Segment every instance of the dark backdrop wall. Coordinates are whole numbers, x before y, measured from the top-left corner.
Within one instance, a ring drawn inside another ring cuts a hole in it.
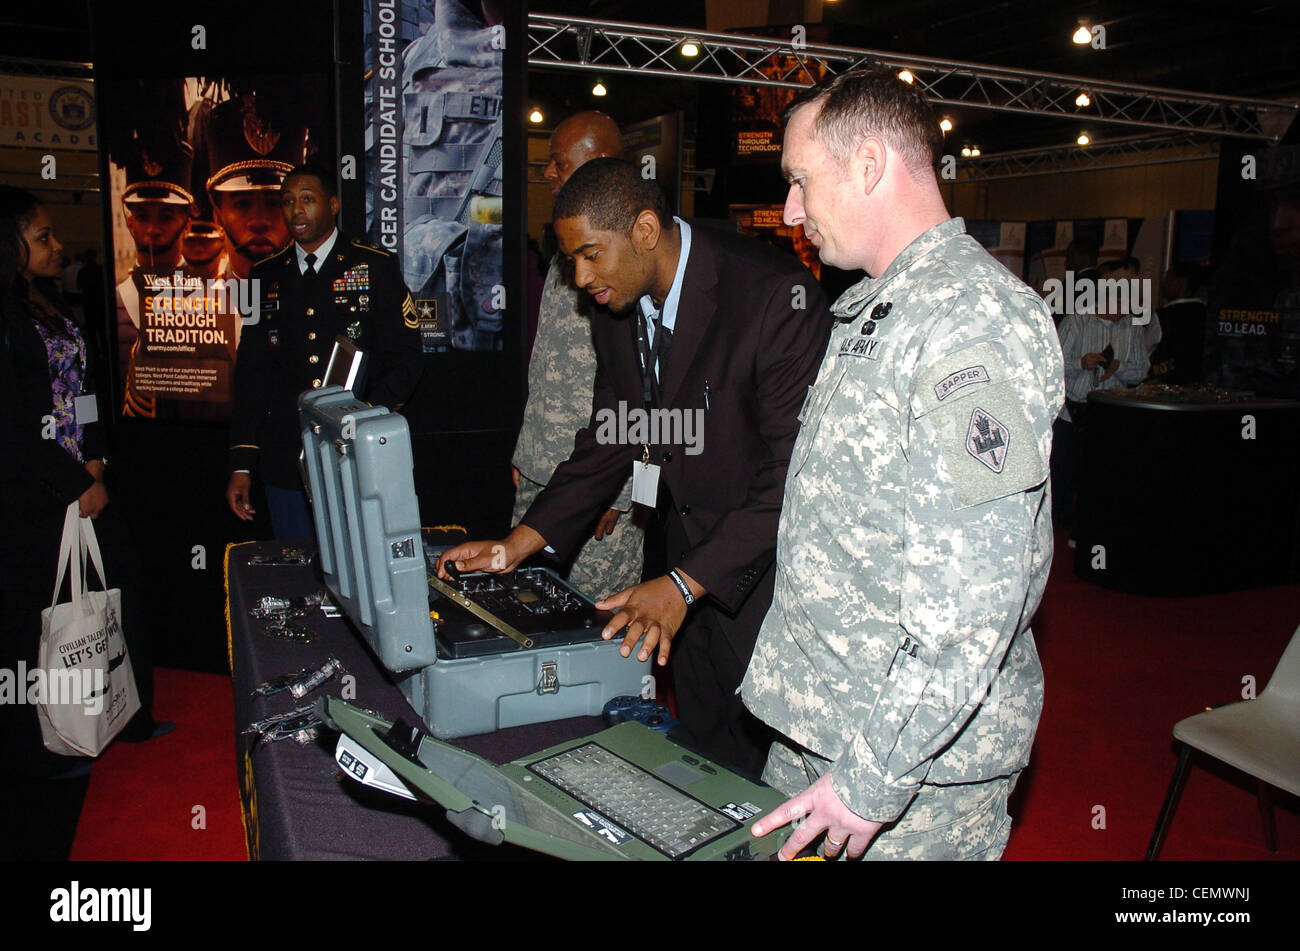
[[[271,74],[323,73],[331,77],[335,137],[328,154],[357,158],[357,176],[340,181],[341,228],[356,234],[364,231],[363,0],[336,0],[332,5],[302,0],[279,0],[269,21],[266,4],[244,0],[196,0],[183,4],[148,1],[125,6],[92,4],[91,35],[101,133],[114,123],[113,84],[120,80],[248,73]],[[225,506],[227,427],[220,423],[125,419],[114,416],[114,478],[117,497],[141,557],[146,616],[156,664],[214,670],[226,669],[223,556],[227,543],[271,536],[263,504],[259,504],[257,522],[238,522]],[[416,486],[425,525],[459,523],[476,537],[497,536],[508,530],[512,493],[508,466],[522,405],[521,343],[524,145],[520,122],[505,122],[505,349],[501,352],[425,354],[421,387],[403,410],[412,430]],[[506,14],[505,116],[520,116],[524,53],[522,8]],[[101,180],[108,181],[107,157],[101,156]],[[104,234],[110,234],[110,209],[105,208]],[[115,350],[114,327],[109,326],[110,353]]]

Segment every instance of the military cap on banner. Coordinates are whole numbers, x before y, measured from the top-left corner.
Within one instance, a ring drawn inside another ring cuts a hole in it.
[[[159,201],[169,204],[193,206],[193,197],[189,189],[193,153],[189,144],[173,136],[151,135],[145,130],[136,130],[132,135],[129,150],[120,163],[125,169],[127,182],[121,198],[127,205],[148,201]]]
[[[279,104],[271,97],[248,93],[225,101],[212,108],[207,133],[209,167],[215,171],[205,184],[209,193],[279,188],[285,174],[305,160],[307,127],[301,119],[294,116],[287,104]]]

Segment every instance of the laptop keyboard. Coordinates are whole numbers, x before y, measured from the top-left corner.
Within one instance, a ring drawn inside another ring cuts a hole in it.
[[[676,859],[719,837],[739,828],[739,823],[707,806],[650,773],[593,742],[566,751],[549,758],[530,764],[529,768],[571,796],[597,811],[670,858]]]

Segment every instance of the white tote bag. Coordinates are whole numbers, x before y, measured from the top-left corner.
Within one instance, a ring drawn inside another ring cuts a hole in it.
[[[50,608],[42,611],[42,627],[37,676],[44,679],[45,690],[37,708],[44,744],[49,751],[65,755],[98,756],[140,708],[138,693],[121,626],[121,589],[108,589],[101,555],[91,519],[79,517],[79,504],[74,501],[66,512],[57,577]],[[88,591],[87,552],[105,591]],[[69,564],[71,568],[70,602],[56,604]]]

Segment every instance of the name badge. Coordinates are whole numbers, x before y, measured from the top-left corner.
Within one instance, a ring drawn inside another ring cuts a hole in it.
[[[82,426],[96,422],[98,418],[98,414],[96,397],[92,394],[75,397],[74,410],[76,424]]]
[[[642,504],[652,508],[656,507],[660,469],[660,465],[647,463],[638,460],[633,462],[632,488],[631,497],[633,502]]]

